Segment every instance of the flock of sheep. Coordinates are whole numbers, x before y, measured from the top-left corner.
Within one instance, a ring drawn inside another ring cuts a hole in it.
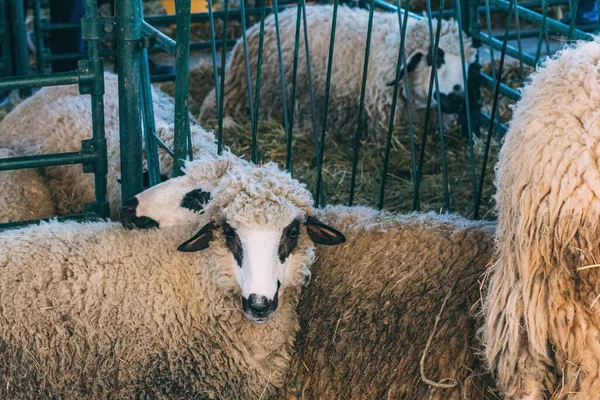
[[[598,277],[600,197],[600,40],[563,50],[532,75],[514,112],[497,169],[498,222],[469,221],[454,215],[416,214],[399,215],[363,207],[329,206],[316,210],[307,187],[272,163],[256,165],[226,150],[217,156],[214,136],[191,117],[195,161],[186,163],[184,174],[148,189],[122,204],[119,177],[118,97],[115,75],[105,74],[105,119],[109,162],[108,191],[113,222],[51,222],[0,233],[0,399],[59,398],[311,398],[526,399],[596,399],[600,391],[600,281]],[[78,151],[82,140],[91,135],[90,101],[77,95],[77,86],[44,88],[15,108],[0,124],[1,156]],[[92,180],[71,166],[1,173],[0,222],[80,212],[94,198]],[[390,85],[396,66],[398,34],[391,23],[377,27],[366,126],[369,138],[390,112]],[[416,21],[407,36],[407,87],[416,102],[428,86],[431,60],[428,31]],[[336,93],[331,99],[331,123],[343,136],[355,119],[343,106],[355,106],[361,71],[335,71]],[[459,92],[458,30],[453,22],[443,22],[439,89],[445,96]],[[245,82],[238,44],[228,67],[226,114],[245,113]],[[282,117],[273,47],[266,46],[264,104],[265,115]],[[168,95],[153,89],[157,133],[165,143],[172,145],[174,106]],[[321,87],[327,46],[313,39],[314,55],[317,94]],[[307,7],[310,27],[327,30],[329,6]],[[341,9],[339,16],[351,28],[364,29],[365,12]],[[308,89],[298,87],[297,116],[306,114]],[[161,154],[161,173],[168,175],[173,163],[167,154]],[[280,13],[284,45],[287,39],[290,14]],[[255,52],[256,28],[249,28],[249,48]],[[215,106],[214,93],[205,104],[205,113]],[[345,56],[355,52],[349,36]],[[275,27],[270,16],[266,24],[270,35]]]

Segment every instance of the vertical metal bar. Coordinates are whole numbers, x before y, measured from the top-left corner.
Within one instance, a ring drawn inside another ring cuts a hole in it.
[[[260,103],[260,99],[261,77],[263,56],[264,38],[264,30],[266,10],[266,2],[263,0],[261,7],[261,16],[259,37],[258,58],[257,66],[256,87],[254,109],[254,118],[253,122],[251,151],[253,163],[258,163],[258,144],[257,140],[258,128],[258,111]]]
[[[296,29],[295,33],[294,52],[291,94],[290,109],[289,113],[290,117],[289,128],[289,133],[286,139],[286,168],[293,177],[292,150],[292,136],[294,120],[295,106],[295,98],[297,78],[297,73],[299,50],[300,29],[302,12],[302,7],[301,3],[305,0],[299,0],[297,8]]]
[[[8,3],[11,5],[11,20],[13,28],[13,44],[16,69],[16,75],[29,75],[29,61],[24,12],[24,5],[22,0],[15,0]],[[32,91],[30,88],[26,88],[19,91],[21,97],[27,97],[31,95]]]
[[[241,0],[241,16],[243,49],[244,49],[245,70],[246,74],[247,85],[248,107],[250,118],[251,127],[255,126],[254,125],[254,120],[252,94],[252,83],[250,67],[250,63],[246,30],[247,28],[247,17],[245,12],[245,8],[248,0]]]
[[[119,112],[120,150],[122,185],[122,198],[124,202],[143,190],[142,142],[140,88],[140,41],[142,30],[139,0],[118,0],[116,4],[116,14],[118,53]]]
[[[160,177],[160,169],[158,153],[158,145],[155,139],[156,135],[154,112],[153,108],[152,91],[150,76],[148,56],[148,52],[145,47],[142,51],[141,69],[142,71],[142,98],[143,110],[144,136],[148,174],[149,176],[149,186],[151,187],[161,182]],[[141,12],[143,18],[143,7],[142,0],[139,0]]]
[[[88,42],[88,51],[89,65],[95,80],[91,94],[92,124],[92,140],[94,144],[94,149],[98,156],[98,160],[95,167],[94,176],[94,185],[96,201],[98,205],[97,212],[98,216],[106,218],[110,215],[109,205],[107,201],[107,170],[108,172],[104,114],[104,74],[103,61],[100,55],[101,47],[99,39],[90,39]],[[86,0],[85,6],[86,10],[86,18],[97,18],[98,14],[97,0]]]
[[[429,123],[433,90],[434,83],[437,84],[437,61],[438,51],[441,29],[441,24],[442,18],[439,18],[438,21],[435,41],[431,47],[434,51],[432,59],[432,65],[429,84],[424,126],[423,127],[421,145],[417,175],[413,200],[413,210],[418,211],[420,210],[420,200],[419,193],[425,152],[427,141],[427,132]],[[431,17],[429,20],[430,28],[430,42],[433,42],[433,30],[431,21]],[[438,115],[441,114],[439,97],[437,98],[438,108]],[[447,190],[446,181],[445,179],[444,184],[445,196],[447,200]],[[429,11],[429,15],[431,15],[430,8],[430,0],[427,0]],[[443,7],[443,0],[441,4]]]
[[[327,123],[328,110],[332,68],[333,62],[335,38],[337,19],[337,15],[339,4],[339,0],[334,0],[330,39],[329,46],[328,62],[327,67],[325,92],[322,128],[321,133],[320,140],[317,141],[317,154],[316,152],[317,161],[316,165],[317,169],[316,195],[315,198],[315,207],[319,207],[319,204],[323,205],[321,202],[323,195],[322,171],[324,155],[324,147]]]
[[[226,62],[227,50],[224,44],[221,49],[221,72],[220,93],[219,97],[221,100],[218,105],[219,106],[218,113],[218,129],[217,140],[218,154],[222,154],[223,150],[223,124],[224,96],[225,96],[224,92],[226,68]],[[224,0],[224,9],[225,15],[223,25],[223,44],[226,43],[227,37],[228,22],[229,12],[229,0]]]
[[[307,71],[309,90],[311,106],[311,117],[312,123],[313,135],[315,146],[315,154],[318,155],[319,153],[319,144],[318,142],[316,105],[312,75],[311,61],[308,31],[307,23],[307,19],[306,4],[304,0],[301,0],[302,9],[303,25],[303,30],[305,41],[305,53],[306,57]]]
[[[385,193],[385,188],[387,180],[387,175],[389,167],[389,159],[391,148],[391,141],[393,132],[398,94],[400,77],[402,69],[402,60],[406,63],[405,44],[407,25],[408,12],[404,12],[404,23],[402,20],[402,14],[400,0],[396,0],[397,4],[399,30],[401,33],[400,44],[397,62],[396,72],[394,84],[394,95],[393,95],[389,122],[386,142],[386,146],[384,158],[384,165],[381,178],[382,182],[381,184],[378,208],[382,209],[384,205]],[[406,0],[406,9],[408,10],[410,6],[410,0]],[[410,120],[410,128],[412,131],[412,117]],[[410,108],[410,102],[406,105]],[[406,82],[409,80],[405,78],[404,81]],[[412,149],[414,152],[414,145]],[[415,161],[413,157],[413,162]]]
[[[33,0],[34,22],[34,30],[36,42],[36,69],[38,74],[43,74],[45,71],[43,38],[43,34],[41,26],[41,0]]]
[[[575,24],[577,13],[579,0],[571,0],[569,1],[570,5],[570,16],[571,20],[570,21],[568,35],[568,39],[569,41],[573,40],[573,33],[575,28]]]
[[[375,7],[373,1],[371,0],[369,15],[368,29],[367,33],[365,55],[364,60],[360,99],[358,117],[357,128],[355,136],[354,149],[354,155],[350,189],[349,206],[353,205],[356,182],[356,177],[358,166],[358,161],[360,144],[361,132],[362,131],[361,126],[363,121],[364,105],[369,62],[370,48],[374,11]]]
[[[548,13],[549,1],[547,0],[542,0],[542,21],[540,29],[540,33],[538,39],[535,58],[535,64],[536,66],[539,62],[541,54],[542,42],[543,42],[544,34],[547,32],[546,27],[546,22]]]
[[[518,6],[515,10],[515,18],[516,30],[517,40],[518,52],[519,58],[518,56],[519,67],[520,85],[523,85],[525,79],[524,72],[523,53],[521,35]]]
[[[287,93],[287,87],[285,77],[285,71],[283,63],[283,59],[282,55],[281,46],[280,29],[278,15],[279,9],[277,0],[273,0],[273,4],[272,4],[274,16],[275,25],[276,29],[276,37],[278,60],[282,92],[283,115],[286,143],[291,140],[291,132],[289,122],[288,112]]]
[[[468,86],[468,74],[465,56],[465,50],[463,32],[463,25],[461,9],[461,0],[454,0],[455,5],[456,19],[459,29],[459,41],[461,53],[461,60],[464,86],[465,100],[465,107],[467,131],[467,136],[469,143],[469,153],[471,173],[471,178],[473,190],[473,199],[474,205],[477,200],[477,179],[474,150],[472,122],[473,115],[470,109],[470,100]]]
[[[208,0],[208,10],[209,20],[211,39],[211,52],[213,68],[213,74],[215,93],[216,106],[217,118],[220,119],[219,111],[221,110],[220,105],[221,100],[219,86],[219,76],[217,67],[216,50],[216,39],[214,27],[214,22],[213,5],[212,0]],[[223,45],[222,51],[225,51],[225,47]],[[219,131],[217,131],[217,135],[220,135]],[[244,36],[245,38],[245,31]]]
[[[173,177],[182,175],[183,162],[186,158],[186,148],[189,144],[190,130],[188,103],[189,73],[190,33],[191,11],[191,0],[175,0],[177,28],[176,29],[176,56],[175,89],[175,114],[174,147],[175,159]]]
[[[480,180],[476,203],[475,205],[474,216],[475,220],[480,218],[479,211],[484,182],[485,182],[485,174],[493,132],[496,121],[496,117],[498,101],[500,90],[501,80],[508,41],[508,37],[510,29],[510,23],[512,15],[512,11],[516,8],[516,0],[509,0],[511,6],[508,11],[507,22],[504,34],[504,38],[498,72],[498,78],[495,85],[493,102],[488,133],[484,155],[482,170],[480,176]]]
[[[490,4],[489,0],[485,0],[485,7],[486,21],[488,37],[488,47],[490,54],[490,63],[492,76],[495,80],[496,78],[495,59],[494,54],[494,49],[492,45],[492,37],[493,39],[490,11]]]

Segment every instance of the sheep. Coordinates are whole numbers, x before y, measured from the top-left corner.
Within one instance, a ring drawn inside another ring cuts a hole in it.
[[[414,213],[406,215],[395,215],[364,207],[329,206],[317,213],[320,220],[341,230],[347,238],[346,244],[333,248],[317,248],[315,256],[316,260],[311,268],[312,282],[304,290],[299,303],[300,327],[296,340],[283,398],[293,399],[330,398],[375,399],[492,399],[493,380],[475,351],[480,346],[475,333],[482,322],[470,313],[480,301],[479,280],[492,258],[494,223],[469,221],[456,216]]]
[[[470,315],[470,310],[476,308],[480,298],[478,278],[484,273],[493,255],[494,223],[469,221],[453,216],[438,216],[422,214],[395,215],[363,207],[329,206],[314,212],[320,220],[341,230],[348,240],[342,247],[316,249],[316,260],[311,269],[312,283],[306,288],[299,305],[300,325],[289,374],[281,394],[283,398],[464,398],[492,398],[493,380],[475,353],[479,345],[476,339],[476,331],[483,321]],[[189,219],[183,206],[185,199],[198,193],[209,193],[231,161],[220,159],[215,162],[198,161],[197,171],[156,186],[137,195],[131,217],[124,220],[124,225],[144,229],[146,220],[157,221],[153,226],[166,227],[188,224]],[[437,388],[433,380],[442,382],[441,388]],[[211,204],[208,195],[203,204]]]
[[[232,164],[213,191],[204,215],[210,220],[196,233],[193,225],[147,230],[125,230],[113,222],[89,223],[48,223],[0,234],[0,359],[0,398],[14,399],[56,397],[67,399],[84,398],[270,398],[282,384],[289,361],[289,350],[298,327],[296,304],[314,253],[314,244],[338,244],[346,240],[342,234],[312,217],[312,199],[306,187],[272,164],[257,165]]]
[[[600,128],[598,114],[600,107],[600,44],[596,41],[563,50],[532,74],[514,111],[496,169],[496,199],[498,215],[497,253],[490,271],[483,309],[485,323],[481,331],[488,366],[496,374],[498,385],[507,399],[597,399],[600,392],[600,349],[598,339],[600,328],[598,296],[600,285],[596,264],[600,232],[596,226],[600,213],[600,178],[597,159],[600,146]]]
[[[21,103],[0,122],[0,146],[12,149],[26,156],[31,155],[80,151],[82,139],[91,138],[92,117],[90,99],[80,96],[77,85],[61,86],[44,88]],[[94,193],[93,176],[88,174],[81,175],[81,165],[45,168],[41,170],[54,199],[58,215],[64,215],[81,213],[85,203],[94,201],[95,197]],[[121,202],[121,192],[118,180],[120,176],[118,91],[118,80],[116,75],[105,72],[105,88],[104,103],[108,161],[108,196],[111,218],[118,219]],[[171,146],[173,141],[174,101],[168,96],[154,87],[153,95],[157,134],[166,144]],[[206,152],[216,152],[213,132],[205,132],[192,117],[191,126],[193,149],[196,155]],[[159,153],[162,175],[168,176],[172,170],[172,158],[161,149]]]
[[[338,11],[336,35],[327,122],[328,131],[339,141],[353,142],[358,122],[358,113],[369,12],[340,6]],[[368,75],[365,97],[365,113],[361,130],[363,139],[375,140],[385,134],[390,115],[397,61],[400,42],[398,14],[377,12],[374,17]],[[447,113],[456,113],[464,104],[462,65],[457,22],[443,21],[441,27],[439,51],[437,60],[440,96],[443,110]],[[410,98],[414,109],[426,109],[432,58],[428,21],[409,18],[406,37],[407,74],[410,78],[411,89]],[[312,73],[318,123],[322,122],[332,15],[332,6],[306,6]],[[274,18],[270,15],[265,21],[265,33],[261,82],[259,118],[273,118],[283,122],[283,110]],[[233,50],[225,74],[224,116],[248,116],[246,71],[242,41],[238,41]],[[311,99],[308,81],[305,51],[299,51],[294,126],[305,125],[311,120]],[[291,86],[296,22],[296,11],[292,9],[279,13],[279,20],[286,85]],[[260,29],[259,25],[255,25],[246,32],[251,65],[253,91],[255,86]],[[201,111],[201,122],[216,118],[217,110],[214,88],[204,101]],[[404,82],[399,82],[400,97],[398,101],[397,124],[404,116],[406,96]],[[474,62],[475,51],[470,39],[464,36],[465,58],[468,63]],[[300,37],[299,49],[304,49],[304,33]],[[435,31],[438,21],[432,20]]]
[[[27,170],[8,171],[0,172],[0,193],[6,194],[0,197],[0,223],[4,223],[45,218],[49,218],[55,215],[55,211],[54,202],[46,185],[43,179],[36,170],[26,169]],[[0,158],[8,158],[17,157],[18,154],[8,149],[0,148]]]

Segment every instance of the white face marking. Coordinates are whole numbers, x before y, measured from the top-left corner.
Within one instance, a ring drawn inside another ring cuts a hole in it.
[[[236,230],[242,244],[243,254],[241,269],[235,261],[235,275],[242,292],[242,296],[247,299],[252,294],[260,296],[264,296],[269,300],[273,300],[278,289],[278,281],[282,281],[285,265],[280,262],[278,254],[279,245],[282,233],[282,229],[242,229]]]
[[[463,77],[462,61],[460,56],[445,53],[445,62],[438,70],[438,77],[439,89],[441,93],[448,94],[452,93],[455,86],[460,86],[461,90],[464,90],[465,84]]]
[[[196,220],[199,216],[195,212],[180,205],[182,200],[187,193],[197,188],[197,183],[192,182],[187,176],[181,176],[167,181],[152,187],[137,195],[138,203],[136,210],[136,217],[148,217],[158,222],[160,227],[164,227],[180,225]]]

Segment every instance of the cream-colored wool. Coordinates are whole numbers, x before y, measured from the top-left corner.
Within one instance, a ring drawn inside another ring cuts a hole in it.
[[[299,304],[300,330],[296,338],[288,380],[282,392],[285,399],[496,399],[489,390],[493,388],[493,381],[476,355],[480,345],[476,338],[476,331],[482,321],[471,314],[480,298],[479,279],[492,257],[494,246],[493,235],[495,226],[491,223],[470,221],[458,217],[427,214],[394,215],[362,207],[330,206],[315,212],[318,219],[341,230],[348,237],[345,244],[333,247],[317,247],[311,282],[304,290]],[[432,387],[424,382],[420,373],[420,363],[431,335],[431,342],[424,359],[424,374],[427,379],[446,384],[456,383],[455,387],[445,389]],[[434,331],[435,320],[439,313],[440,319]]]
[[[483,310],[486,322],[481,334],[486,345],[485,355],[507,399],[597,399],[600,393],[600,304],[597,300],[600,292],[600,269],[595,267],[599,259],[600,177],[598,160],[600,153],[600,43],[583,43],[559,53],[533,74],[516,106],[499,159],[496,178],[498,211],[497,258],[490,271],[488,288]]]
[[[0,223],[47,218],[54,216],[55,212],[54,202],[47,186],[37,170],[28,169],[20,170],[0,172]],[[13,151],[0,148],[0,158],[18,157],[18,155]]]
[[[369,11],[348,8],[342,5],[338,11],[327,125],[328,131],[340,140],[352,142],[356,133]],[[388,86],[395,78],[400,39],[398,17],[396,13],[377,12],[374,17],[365,101],[364,125],[362,131],[364,137],[370,139],[381,137],[387,130],[393,95],[393,86]],[[319,125],[322,121],[332,18],[332,6],[306,6],[312,74]],[[273,118],[283,122],[283,109],[274,17],[270,15],[265,21],[265,33],[261,79],[259,118]],[[409,76],[411,85],[411,101],[415,110],[426,108],[430,70],[424,58],[429,51],[430,37],[427,19],[419,20],[410,17],[406,35],[406,52],[407,58],[419,51],[423,54],[423,59]],[[225,75],[225,93],[224,116],[248,116],[247,85],[243,45],[241,39],[234,48]],[[446,65],[439,70],[438,76],[441,92],[450,93],[455,83],[463,86],[458,31],[458,25],[453,21],[443,21],[440,36],[440,48],[444,50]],[[301,28],[294,121],[295,126],[310,124],[312,112],[304,47],[304,34]],[[286,83],[288,87],[288,102],[290,102],[296,22],[296,10],[292,9],[279,13],[280,34]],[[248,30],[247,36],[253,92],[255,90],[260,26],[256,24]],[[214,88],[203,102],[200,121],[215,118],[217,114]],[[405,101],[399,96],[396,124],[406,122]],[[475,54],[470,39],[465,36],[464,41],[467,62],[471,62]],[[434,32],[437,28],[437,20],[432,20]],[[404,94],[405,88],[403,80],[399,86]]]
[[[20,104],[0,122],[0,145],[15,150],[24,155],[33,155],[80,151],[82,140],[92,137],[91,103],[89,97],[79,95],[77,85],[44,88]],[[58,215],[72,214],[82,212],[84,203],[94,201],[94,193],[93,174],[83,174],[81,165],[44,168],[41,171],[54,198]],[[104,103],[108,158],[108,198],[111,208],[111,218],[117,220],[121,206],[121,188],[117,180],[120,176],[118,90],[117,75],[106,73]],[[173,141],[174,103],[171,98],[157,89],[153,87],[153,100],[157,135],[172,148]],[[214,135],[202,129],[192,117],[191,129],[194,154],[198,155],[204,152],[215,152]],[[172,171],[172,158],[160,148],[159,155],[162,174],[169,175]]]
[[[113,223],[51,223],[0,234],[0,398],[12,399],[58,397],[67,399],[94,398],[196,398],[255,399],[269,397],[283,384],[290,358],[289,353],[298,325],[296,308],[299,288],[313,259],[314,246],[303,227],[297,246],[288,258],[279,293],[279,304],[274,318],[259,326],[243,315],[234,268],[238,268],[220,230],[214,232],[215,237],[208,248],[198,253],[181,253],[174,249],[196,231],[191,225],[142,231],[127,231]],[[278,225],[277,217],[288,218],[291,214],[304,220],[310,212],[310,193],[286,173],[276,173],[272,165],[250,168],[239,163],[229,170],[213,193],[214,203],[206,215],[215,222],[227,219],[235,228],[241,225],[240,217],[245,215],[244,226],[259,229]],[[275,218],[267,219],[251,210],[261,206],[262,213]],[[243,196],[231,196],[230,188],[235,188]]]

